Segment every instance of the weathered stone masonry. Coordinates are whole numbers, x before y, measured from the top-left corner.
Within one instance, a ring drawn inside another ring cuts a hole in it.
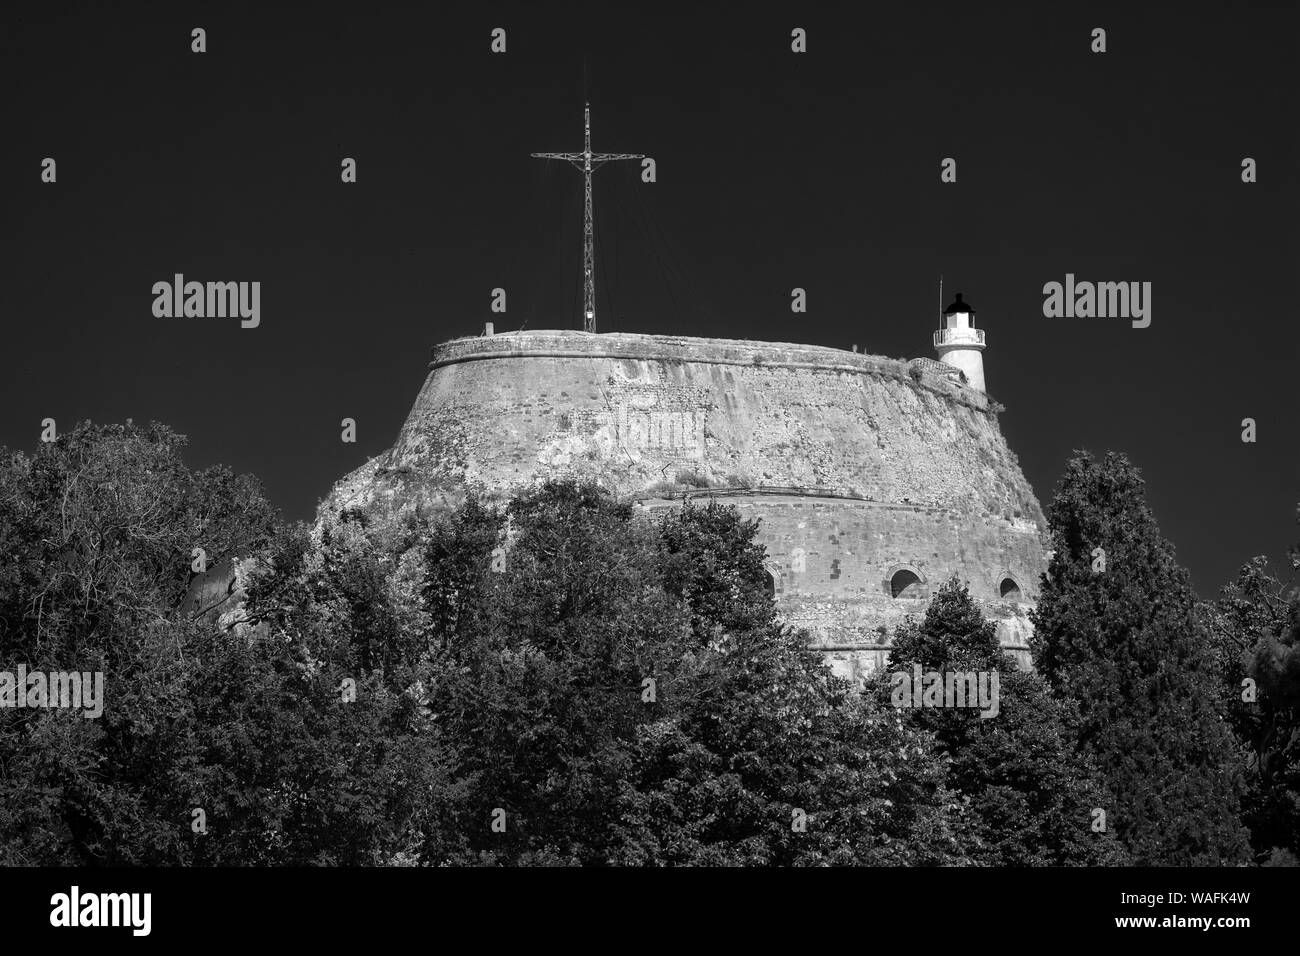
[[[649,335],[540,331],[457,339],[434,348],[428,376],[392,449],[339,482],[322,511],[378,501],[399,507],[414,501],[455,503],[469,484],[501,494],[548,476],[574,475],[594,478],[653,513],[689,497],[718,496],[758,520],[781,612],[791,624],[807,628],[837,670],[851,677],[881,665],[887,654],[883,635],[908,613],[920,613],[931,591],[954,572],[961,576],[998,626],[1003,643],[1027,664],[1027,617],[1044,564],[1041,510],[997,426],[995,403],[937,362],[906,362],[816,346]]]

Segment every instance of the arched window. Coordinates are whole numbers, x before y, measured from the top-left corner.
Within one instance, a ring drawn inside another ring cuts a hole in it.
[[[921,596],[922,586],[922,581],[917,573],[907,568],[903,568],[895,572],[890,579],[890,590],[892,598],[915,598]]]
[[[1018,602],[1022,600],[1022,592],[1017,582],[1011,576],[1006,576],[1001,581],[999,587],[999,592],[1002,599],[1006,601]]]
[[[779,564],[768,558],[764,563],[764,568],[766,572],[764,583],[768,596],[774,599],[783,592],[782,577],[782,572]]]

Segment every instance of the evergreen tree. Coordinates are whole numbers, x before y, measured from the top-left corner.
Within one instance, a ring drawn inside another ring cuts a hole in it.
[[[911,707],[903,711],[909,722],[934,734],[948,761],[949,785],[970,803],[963,833],[973,861],[989,865],[1114,865],[1125,858],[1111,832],[1093,832],[1092,810],[1102,803],[1102,788],[1094,765],[1076,748],[1077,716],[1069,702],[1054,699],[1043,677],[1019,670],[1013,658],[1003,652],[993,624],[984,619],[967,586],[954,578],[942,585],[920,621],[910,619],[894,631],[888,672],[873,681],[872,692],[885,701],[895,695],[894,673],[912,679],[918,664],[921,673],[975,672],[998,676],[996,713],[985,718],[978,709]]]
[[[1100,463],[1084,452],[1070,461],[1048,515],[1054,551],[1036,610],[1033,646],[1036,664],[1057,695],[1074,701],[1081,716],[1080,741],[1098,763],[1105,782],[1107,820],[1138,865],[1210,865],[1239,863],[1247,858],[1247,834],[1240,823],[1240,781],[1233,740],[1224,719],[1210,645],[1194,614],[1195,600],[1187,572],[1177,563],[1172,546],[1161,536],[1147,503],[1141,474],[1121,455],[1111,452]]]

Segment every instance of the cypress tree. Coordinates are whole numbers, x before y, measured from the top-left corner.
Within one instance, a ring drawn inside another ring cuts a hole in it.
[[[1172,545],[1161,535],[1145,499],[1145,484],[1139,472],[1123,455],[1111,452],[1100,463],[1084,452],[1070,461],[1048,515],[1054,552],[1035,613],[1033,647],[1037,667],[1058,695],[1074,701],[1081,715],[1080,744],[1094,756],[1108,789],[1107,820],[1138,865],[1212,865],[1241,863],[1247,858],[1247,834],[1240,821],[1240,777],[1207,636],[1195,618],[1195,597],[1187,571],[1178,564]]]
[[[1094,830],[1092,812],[1102,800],[1103,788],[1088,754],[1077,749],[1077,716],[1071,702],[1054,698],[1042,676],[1018,669],[1015,660],[1001,649],[994,624],[985,619],[963,583],[954,578],[943,584],[920,620],[909,619],[895,631],[890,653],[889,677],[877,678],[882,695],[894,695],[895,674],[908,674],[918,664],[922,672],[998,674],[996,707],[982,711],[968,708],[906,709],[909,722],[933,734],[948,763],[949,785],[968,801],[970,810],[962,829],[969,856],[978,864],[1007,866],[1058,865],[1117,865],[1125,858],[1112,832]]]

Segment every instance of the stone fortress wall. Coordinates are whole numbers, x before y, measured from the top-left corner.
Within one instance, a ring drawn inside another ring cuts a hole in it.
[[[907,614],[921,614],[932,591],[953,573],[968,581],[1007,649],[1028,665],[1028,617],[1046,561],[1042,511],[998,428],[996,403],[932,360],[906,362],[818,346],[654,335],[568,331],[527,331],[457,339],[434,347],[426,381],[392,448],[338,483],[321,512],[388,499],[393,507],[415,500],[452,505],[471,484],[501,494],[548,476],[592,477],[653,513],[691,498],[717,497],[760,522],[759,539],[767,546],[772,587],[786,621],[808,630],[839,673],[854,678],[884,664],[886,633]]]

